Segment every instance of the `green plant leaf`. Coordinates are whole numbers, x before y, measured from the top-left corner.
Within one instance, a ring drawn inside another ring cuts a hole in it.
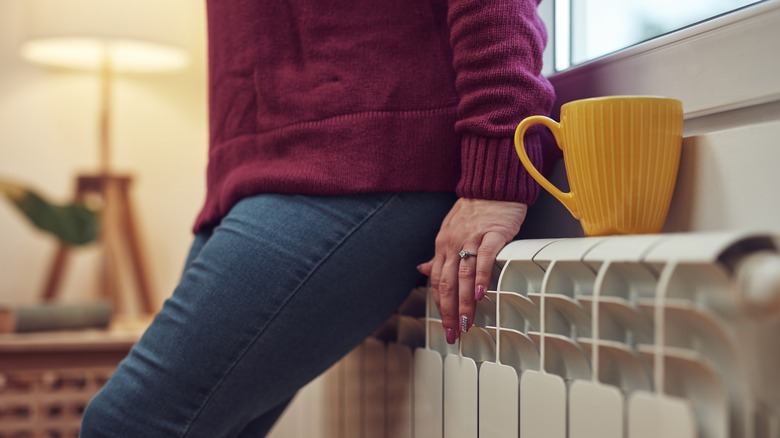
[[[97,238],[99,230],[99,213],[80,203],[75,203],[64,205],[58,205],[50,202],[33,191],[16,185],[0,182],[0,192],[35,226],[39,229],[55,236],[64,243],[70,245],[83,245],[91,242]]]

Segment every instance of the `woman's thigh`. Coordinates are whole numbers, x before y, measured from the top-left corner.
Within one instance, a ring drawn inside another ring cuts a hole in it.
[[[329,197],[265,195],[248,198],[236,205],[217,228],[194,249],[180,283],[146,333],[85,412],[84,436],[235,436],[249,423],[288,400],[297,390],[338,360],[386,320],[421,279],[415,267],[432,256],[434,237],[454,199],[453,195],[408,193]]]

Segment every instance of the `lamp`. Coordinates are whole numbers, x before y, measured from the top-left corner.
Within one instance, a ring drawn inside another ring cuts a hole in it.
[[[21,46],[21,56],[31,62],[48,67],[89,72],[98,76],[100,83],[100,106],[98,118],[98,168],[96,173],[77,175],[75,196],[78,201],[97,196],[101,202],[101,240],[105,253],[100,283],[101,293],[117,295],[120,287],[118,280],[119,261],[122,251],[128,253],[143,312],[154,312],[154,305],[129,195],[132,176],[114,172],[111,160],[112,152],[111,122],[112,118],[112,86],[115,74],[149,74],[171,72],[185,68],[189,61],[187,53],[182,47],[188,32],[181,18],[181,9],[188,7],[185,1],[125,0],[26,0],[28,11],[28,37]],[[49,300],[56,296],[69,252],[69,246],[61,245],[56,252],[43,293],[44,299]],[[121,306],[121,300],[114,296],[116,306]]]

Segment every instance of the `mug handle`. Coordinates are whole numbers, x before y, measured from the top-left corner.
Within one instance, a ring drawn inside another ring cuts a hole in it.
[[[559,148],[563,151],[563,143],[560,141],[561,137],[560,124],[547,117],[538,115],[525,118],[516,128],[514,140],[516,150],[522,164],[529,174],[532,177],[545,189],[566,207],[575,219],[579,219],[579,215],[575,203],[572,191],[566,193],[562,192],[538,171],[533,164],[527,154],[524,143],[524,136],[528,128],[536,124],[540,124],[546,126],[552,133]]]

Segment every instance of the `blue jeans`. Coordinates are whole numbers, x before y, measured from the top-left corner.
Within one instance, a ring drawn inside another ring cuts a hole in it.
[[[82,437],[258,437],[266,434],[297,390],[318,376],[377,329],[422,279],[415,266],[431,257],[438,228],[455,199],[453,194],[393,193],[332,197],[261,195],[241,200],[216,228],[196,235],[180,284],[138,343],[87,407],[83,417]]]

